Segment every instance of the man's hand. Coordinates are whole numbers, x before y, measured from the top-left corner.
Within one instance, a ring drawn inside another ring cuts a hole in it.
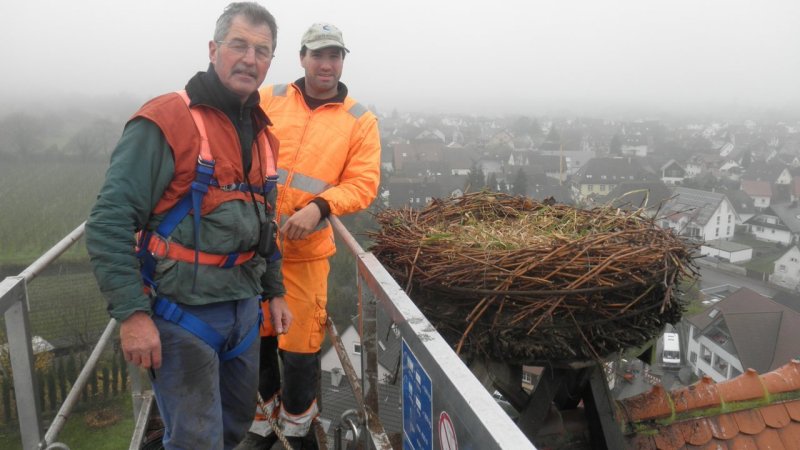
[[[321,218],[321,213],[319,208],[316,204],[312,202],[294,213],[285,223],[279,232],[286,238],[292,240],[305,239],[318,225]]]
[[[120,329],[120,334],[121,344],[125,360],[143,368],[151,368],[158,369],[161,365],[161,346],[159,333],[151,317],[145,311],[137,311],[121,322]]]
[[[290,325],[293,319],[292,314],[283,296],[272,298],[269,302],[269,309],[273,328],[278,335],[287,333]]]

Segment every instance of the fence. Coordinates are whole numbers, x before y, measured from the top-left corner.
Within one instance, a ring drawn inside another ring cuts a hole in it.
[[[38,406],[44,419],[52,419],[55,415],[75,384],[80,368],[84,366],[89,356],[88,351],[60,357],[37,361],[35,367],[45,367],[36,369],[37,387],[39,391]],[[77,408],[89,407],[112,400],[128,393],[128,368],[120,352],[114,351],[101,362],[100,366],[88,376],[87,382],[80,391]],[[0,383],[0,424],[7,426],[19,425],[12,377],[4,375]]]

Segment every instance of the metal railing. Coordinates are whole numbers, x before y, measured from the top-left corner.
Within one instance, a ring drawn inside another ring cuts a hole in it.
[[[390,318],[392,328],[398,332],[403,342],[403,378],[410,376],[405,372],[412,369],[429,377],[427,386],[423,380],[423,392],[414,391],[413,380],[404,380],[403,393],[404,408],[417,409],[413,423],[408,423],[404,413],[403,436],[410,448],[417,448],[412,441],[416,439],[434,446],[433,441],[443,448],[468,448],[495,449],[536,449],[474,376],[375,257],[363,249],[337,217],[331,217],[335,232],[356,260],[356,279],[358,296],[359,332],[362,347],[360,381],[332,323],[327,326],[359,407],[346,412],[348,416],[343,422],[350,427],[360,427],[355,434],[364,448],[385,450],[392,449],[387,433],[379,419],[378,381],[378,311]],[[4,313],[23,450],[69,448],[58,441],[58,436],[93,371],[100,355],[109,343],[116,328],[116,320],[110,320],[78,377],[46,433],[42,433],[42,421],[31,340],[27,286],[33,279],[83,236],[83,223],[17,276],[9,276],[0,283],[0,313]],[[130,445],[131,450],[140,449],[154,406],[152,391],[144,389],[142,371],[129,365],[135,424]]]
[[[59,434],[75,406],[95,369],[100,356],[111,341],[116,327],[116,321],[111,318],[49,427],[44,434],[42,415],[39,408],[41,395],[36,378],[29,315],[28,285],[60,256],[81,239],[84,233],[85,222],[75,229],[18,275],[6,277],[0,284],[0,313],[4,314],[9,355],[13,377],[13,386],[23,450],[44,449],[63,449],[69,447],[57,441]],[[142,378],[138,370],[131,366],[130,374],[135,418],[140,416],[139,411],[152,403],[152,393],[143,389]],[[138,448],[136,442],[132,441],[131,448]],[[141,446],[141,435],[137,444]]]

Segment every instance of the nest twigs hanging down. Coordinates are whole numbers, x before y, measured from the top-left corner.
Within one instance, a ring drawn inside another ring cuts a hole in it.
[[[441,333],[461,353],[485,353],[499,359],[517,363],[594,358],[630,346],[639,346],[657,334],[665,323],[679,320],[683,307],[676,299],[676,284],[683,277],[697,273],[691,261],[691,246],[669,231],[662,230],[640,211],[628,213],[609,208],[581,210],[563,205],[550,205],[522,197],[480,192],[453,199],[435,200],[424,210],[386,210],[377,214],[380,231],[371,234],[375,243],[372,250]]]

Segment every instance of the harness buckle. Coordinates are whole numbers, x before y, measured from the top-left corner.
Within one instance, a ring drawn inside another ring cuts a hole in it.
[[[151,244],[147,247],[153,247],[149,251],[152,257],[158,260],[164,259],[169,254],[171,237],[166,237],[166,238],[155,232],[153,232],[151,238]],[[157,239],[158,240],[154,243],[153,239]],[[163,247],[163,252],[161,251]]]
[[[231,183],[233,184],[223,185],[225,186],[220,186],[220,189],[225,192],[229,192],[233,191],[238,190],[240,184],[236,183]]]
[[[198,159],[198,165],[200,165],[204,167],[211,168],[213,169],[215,165],[215,160],[204,160],[199,154]]]

